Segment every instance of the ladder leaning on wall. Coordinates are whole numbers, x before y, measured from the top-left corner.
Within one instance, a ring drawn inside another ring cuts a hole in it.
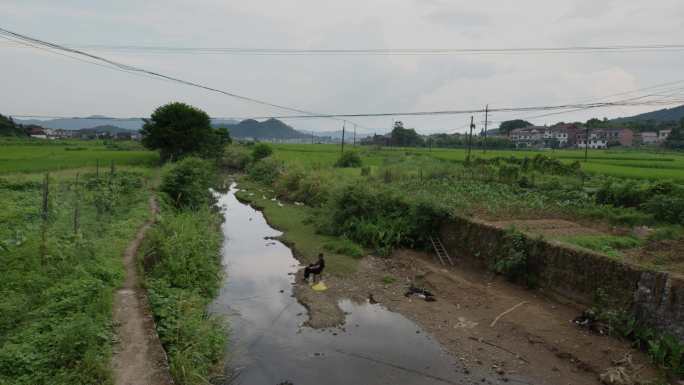
[[[434,235],[430,235],[429,239],[434,249],[439,261],[442,265],[446,265],[447,261],[452,267],[454,264],[446,249],[438,236]]]

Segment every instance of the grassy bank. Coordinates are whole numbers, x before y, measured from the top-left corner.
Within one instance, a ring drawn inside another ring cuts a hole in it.
[[[226,324],[222,320],[208,315],[205,309],[217,293],[222,281],[220,250],[222,242],[220,226],[222,219],[220,215],[213,207],[213,201],[208,191],[215,178],[210,164],[194,159],[189,159],[167,167],[162,180],[160,199],[162,203],[160,219],[149,232],[143,244],[140,261],[145,272],[145,281],[160,340],[168,355],[171,373],[175,381],[181,385],[207,384],[210,377],[221,374],[223,368],[219,366],[224,356],[227,338]]]
[[[45,384],[108,384],[112,381],[109,366],[113,336],[111,317],[113,292],[120,285],[123,274],[121,258],[125,248],[137,230],[149,216],[148,202],[152,171],[117,169],[113,175],[102,171],[99,177],[92,173],[81,173],[77,180],[75,170],[52,173],[49,178],[47,199],[43,199],[44,174],[26,174],[0,177],[0,262],[3,267],[3,278],[0,282],[0,384],[26,385]]]
[[[365,252],[360,246],[335,236],[325,235],[318,233],[315,225],[310,218],[315,215],[315,211],[310,207],[302,205],[297,205],[291,202],[281,202],[272,200],[275,196],[273,190],[256,182],[251,181],[247,178],[242,178],[239,182],[240,191],[236,195],[241,201],[249,203],[263,211],[270,225],[283,232],[281,240],[292,247],[302,263],[312,263],[316,261],[319,253],[326,253],[326,272],[344,276],[348,274],[353,274],[356,270],[359,259]]]
[[[572,150],[542,152],[489,151],[485,154],[473,153],[472,161],[467,164],[463,150],[432,149],[384,149],[361,146],[347,150],[359,154],[360,167],[336,167],[340,157],[339,148],[331,145],[275,145],[272,156],[249,162],[250,147],[236,148],[234,152],[242,151],[239,164],[247,170],[250,182],[259,183],[261,191],[243,199],[260,200],[267,211],[273,206],[272,222],[282,229],[293,228],[284,237],[297,237],[302,245],[312,242],[304,235],[289,235],[298,231],[349,240],[379,254],[388,254],[393,247],[423,247],[426,243],[426,237],[437,228],[441,220],[458,216],[494,221],[545,219],[564,219],[587,227],[587,233],[603,233],[603,237],[592,239],[575,239],[560,235],[548,235],[552,239],[604,253],[613,258],[668,271],[684,271],[684,260],[673,258],[682,243],[681,225],[684,221],[684,187],[677,178],[665,179],[651,170],[667,170],[684,175],[684,157],[676,153],[659,154],[634,151],[591,151],[589,163],[578,162],[584,155]],[[630,170],[637,178],[609,176],[614,166]],[[643,225],[647,228],[637,241],[629,242],[632,232]],[[302,203],[307,207],[295,205],[291,214],[276,214],[290,210],[287,204]],[[284,207],[266,201],[274,197],[280,199]],[[663,257],[641,249],[647,249],[668,255]],[[605,167],[606,173],[599,172],[591,167]],[[658,242],[668,241],[666,249],[659,247]]]

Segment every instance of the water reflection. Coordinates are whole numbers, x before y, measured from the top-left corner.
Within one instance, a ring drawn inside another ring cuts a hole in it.
[[[237,383],[249,385],[274,385],[288,380],[295,385],[351,384],[462,384],[474,382],[461,374],[462,368],[432,339],[411,321],[378,305],[358,304],[345,300],[339,304],[347,315],[344,329],[316,330],[301,326],[306,319],[306,309],[298,303],[292,295],[292,285],[298,264],[289,249],[281,243],[266,238],[281,235],[267,224],[262,214],[237,200],[234,195],[236,188],[232,185],[230,191],[220,196],[219,203],[225,211],[223,261],[227,271],[227,280],[211,310],[229,317],[231,328],[228,366],[239,373]]]

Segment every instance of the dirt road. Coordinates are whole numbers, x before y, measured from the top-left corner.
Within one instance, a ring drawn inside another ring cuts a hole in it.
[[[119,342],[114,351],[112,366],[116,385],[168,385],[174,383],[169,373],[166,355],[157,336],[153,319],[150,312],[145,290],[140,287],[136,259],[137,252],[146,232],[155,220],[149,219],[139,230],[135,238],[128,246],[123,257],[126,276],[123,286],[116,292],[114,301],[113,316],[114,321],[117,326],[117,334]],[[157,213],[158,209],[155,199],[150,198],[150,210],[153,218]]]

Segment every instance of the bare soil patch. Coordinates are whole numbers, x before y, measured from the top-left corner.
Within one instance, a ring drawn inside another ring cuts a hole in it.
[[[311,327],[328,327],[340,324],[345,318],[330,307],[343,297],[356,301],[374,301],[413,320],[438,340],[444,347],[467,367],[479,372],[485,370],[505,381],[520,376],[534,379],[534,384],[601,384],[599,376],[627,356],[631,358],[630,375],[645,379],[655,378],[659,374],[648,365],[648,357],[630,347],[628,343],[610,337],[600,336],[578,327],[571,321],[585,309],[572,303],[560,303],[545,296],[543,292],[526,290],[485,272],[458,267],[446,269],[435,263],[431,255],[410,251],[401,251],[387,259],[368,256],[363,260],[357,274],[350,278],[324,277],[329,290],[323,293],[314,292],[305,284],[297,284],[297,298],[310,309]],[[410,282],[427,289],[436,295],[437,302],[428,302],[415,296],[408,297],[404,295]]]
[[[167,357],[156,332],[154,321],[150,311],[145,290],[139,285],[138,270],[136,260],[138,250],[146,232],[153,223],[151,218],[138,232],[135,239],[130,243],[124,254],[124,263],[126,275],[123,286],[116,292],[114,301],[113,318],[117,329],[118,343],[115,349],[112,361],[112,367],[116,385],[165,385],[174,384],[169,372]],[[153,216],[157,214],[158,208],[155,199],[150,198],[150,209]]]

